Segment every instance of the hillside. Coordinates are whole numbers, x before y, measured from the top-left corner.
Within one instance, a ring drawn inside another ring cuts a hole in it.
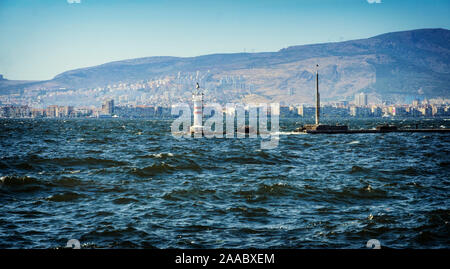
[[[421,29],[383,34],[371,38],[341,42],[288,47],[277,52],[253,53],[216,54],[185,58],[177,57],[151,57],[112,62],[97,66],[69,71],[60,74],[51,80],[32,84],[31,88],[46,87],[86,88],[109,85],[120,82],[132,82],[157,78],[165,78],[174,79],[178,73],[199,73],[207,74],[202,81],[220,101],[230,88],[220,86],[219,81],[226,76],[241,77],[240,82],[251,85],[250,90],[241,92],[238,99],[245,101],[264,101],[307,102],[312,100],[314,83],[313,77],[315,64],[319,64],[320,68],[322,97],[326,100],[351,99],[355,93],[363,91],[368,93],[373,100],[401,100],[418,96],[430,98],[438,96],[450,97],[450,31],[445,29]]]

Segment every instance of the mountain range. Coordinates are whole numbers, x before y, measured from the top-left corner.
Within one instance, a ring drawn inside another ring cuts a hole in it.
[[[0,92],[4,93],[20,91],[24,89],[86,88],[103,86],[121,82],[128,83],[155,78],[175,78],[179,72],[186,73],[204,72],[208,74],[206,80],[212,85],[227,76],[241,77],[246,84],[252,85],[253,90],[241,96],[241,101],[247,102],[260,101],[273,101],[288,102],[301,99],[299,103],[313,100],[315,67],[319,65],[321,97],[325,100],[351,100],[356,93],[365,92],[374,100],[380,101],[385,100],[402,101],[413,98],[450,97],[450,31],[446,29],[420,29],[416,30],[388,33],[365,39],[288,47],[275,52],[214,54],[192,57],[148,57],[112,62],[96,66],[66,71],[47,81],[12,81],[4,79],[0,80]],[[227,95],[227,89],[221,88],[214,91],[218,98],[222,95]]]

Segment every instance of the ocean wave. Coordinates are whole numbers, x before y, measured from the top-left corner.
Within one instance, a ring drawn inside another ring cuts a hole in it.
[[[326,200],[326,197],[334,197],[334,199],[341,201],[351,202],[364,200],[369,199],[367,200],[378,199],[385,199],[390,198],[387,191],[378,188],[376,189],[373,188],[369,186],[359,188],[355,187],[344,187],[339,190],[334,190],[328,189],[324,190],[323,196]]]
[[[149,166],[142,168],[132,168],[130,171],[131,174],[141,177],[149,177],[164,173],[171,173],[175,171],[183,170],[187,170],[200,171],[202,168],[195,162],[191,160],[177,160],[175,164],[170,164],[165,162],[155,163]]]
[[[182,233],[190,233],[201,232],[206,231],[218,229],[215,227],[203,225],[187,225],[189,226],[184,226],[180,229],[178,231]]]
[[[99,167],[107,167],[122,166],[127,164],[127,162],[107,159],[95,158],[91,157],[81,158],[72,158],[67,157],[63,158],[43,159],[37,160],[37,162],[42,163],[49,163],[56,164],[62,166],[78,166]]]
[[[355,165],[353,166],[352,167],[350,172],[349,172],[350,174],[361,173],[368,173],[372,170],[371,169],[360,166]]]
[[[158,153],[157,153],[145,155],[136,156],[136,158],[146,159],[147,158],[165,159],[172,157],[175,155],[169,152],[165,153],[166,152]]]
[[[64,192],[66,193],[56,194],[52,195],[46,198],[45,199],[45,200],[55,202],[68,202],[78,200],[78,199],[86,197],[85,195],[79,193],[73,192]]]
[[[97,211],[96,213],[95,211],[95,216],[105,217],[109,216],[113,216],[114,214],[113,212],[107,211]]]
[[[31,154],[26,157],[17,156],[5,158],[2,161],[7,164],[21,170],[32,171],[36,170],[40,170],[44,167],[50,166],[73,167],[77,167],[98,168],[107,167],[122,166],[128,164],[127,162],[115,160],[90,157],[81,158],[77,157],[48,158],[44,158],[34,154]],[[72,173],[78,170],[71,170]]]
[[[227,208],[227,211],[230,212],[237,213],[240,215],[247,217],[268,217],[270,211],[267,209],[260,207],[248,207],[242,206],[240,207],[233,207]]]
[[[2,185],[11,186],[19,186],[31,184],[37,184],[38,182],[38,180],[34,178],[27,176],[18,177],[16,176],[4,176],[0,178],[0,181]]]
[[[258,190],[257,188],[256,194],[264,195],[277,196],[284,196],[289,195],[297,191],[297,188],[285,183],[278,183],[270,185],[263,184],[259,185]]]
[[[158,174],[175,170],[175,167],[169,164],[163,162],[158,164],[153,164],[149,166],[142,168],[132,168],[130,172],[132,174],[142,177],[146,177],[153,176]]]
[[[1,189],[7,192],[32,192],[41,190],[41,189],[46,185],[41,182],[35,178],[27,176],[4,176],[0,178],[0,189]]]
[[[75,177],[66,177],[64,176],[60,178],[53,181],[52,182],[54,185],[62,187],[73,187],[85,185],[87,184],[87,182],[83,180],[81,180]]]
[[[284,183],[277,183],[272,185],[262,184],[258,185],[258,189],[244,190],[240,190],[233,193],[235,195],[239,197],[244,198],[249,202],[260,202],[272,197],[278,197],[289,196],[294,195],[300,191],[296,188]]]
[[[200,199],[204,199],[216,193],[216,191],[215,190],[205,189],[200,189],[195,188],[191,189],[184,189],[174,190],[168,193],[164,194],[162,198],[166,200],[173,201],[193,200]]]
[[[99,247],[112,248],[133,248],[140,247],[140,245],[131,242],[139,242],[144,239],[150,235],[146,232],[136,228],[129,226],[125,228],[121,228],[108,225],[107,226],[97,227],[87,233],[83,234],[80,238],[80,242],[90,242],[92,239],[99,243]]]
[[[127,204],[140,202],[138,200],[131,198],[122,197],[120,198],[114,199],[113,202],[115,204],[120,204],[118,205]]]
[[[229,157],[225,158],[224,162],[227,162],[239,164],[259,164],[274,165],[278,163],[278,160],[272,160],[263,156],[257,156],[251,157],[253,156],[239,155],[241,156]]]
[[[384,170],[380,171],[383,173],[394,175],[402,175],[413,176],[417,176],[421,174],[421,172],[418,168],[414,167],[408,167],[400,169]],[[431,171],[427,171],[427,175],[428,174],[432,171],[430,170]]]

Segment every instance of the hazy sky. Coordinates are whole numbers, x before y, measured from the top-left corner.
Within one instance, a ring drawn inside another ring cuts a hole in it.
[[[324,42],[330,42],[369,37],[387,32],[424,28],[443,28],[450,29],[450,1],[446,0],[302,0],[292,1],[276,0],[272,1],[220,0],[198,1],[190,0],[0,0],[0,73],[9,79],[50,79],[59,73],[72,69],[96,65],[111,61],[150,56],[193,56],[216,53],[275,51],[288,46]]]

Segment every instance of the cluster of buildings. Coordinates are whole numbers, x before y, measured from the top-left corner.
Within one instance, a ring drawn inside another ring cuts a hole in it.
[[[113,98],[103,101],[101,108],[93,107],[82,107],[66,106],[50,105],[45,108],[32,108],[26,105],[22,105],[16,106],[12,105],[0,106],[0,118],[83,118],[87,117],[92,118],[109,118],[113,117],[134,118],[171,117],[171,107],[151,106],[115,106]]]
[[[44,118],[42,117],[51,118],[63,118],[76,117],[89,116],[93,114],[93,110],[88,108],[78,108],[76,109],[72,106],[63,106],[51,105],[45,108],[32,108],[26,105],[16,106],[12,105],[0,106],[0,118]]]
[[[402,105],[398,104],[369,104],[368,101],[367,94],[363,93],[360,93],[355,95],[354,103],[350,105],[348,101],[343,101],[321,106],[320,110],[322,115],[326,117],[358,117],[360,118],[375,117],[437,117],[450,116],[450,106],[447,102],[435,103],[431,103],[426,99],[423,101],[415,100],[410,104],[406,104]],[[313,117],[316,109],[312,106],[307,106],[301,105],[296,108],[291,106],[289,108],[290,114],[297,114],[303,117]],[[287,111],[285,107],[283,111]]]
[[[167,77],[132,83],[120,83],[106,86],[102,88],[73,90],[61,89],[43,92],[26,90],[21,94],[11,94],[7,96],[0,96],[0,118],[63,118],[86,117],[113,117],[136,118],[170,117],[171,105],[175,103],[183,103],[191,99],[191,88],[195,81],[207,86],[212,80],[212,75],[208,72],[184,73],[180,72],[172,78]],[[406,105],[392,104],[370,104],[366,93],[357,93],[353,102],[345,101],[321,104],[320,113],[321,117],[435,117],[450,116],[450,108],[448,99],[439,102],[426,100],[421,101],[415,100],[410,104]],[[245,79],[241,76],[225,76],[218,79],[218,84],[211,88],[230,93],[219,103],[231,102],[242,95],[252,93],[254,86],[245,83]],[[314,106],[305,104],[299,105],[286,105],[280,107],[280,115],[286,117],[313,117],[315,113]],[[215,92],[209,92],[208,96],[214,96]],[[70,104],[72,105],[55,105],[59,103]],[[220,102],[213,98],[210,102]],[[100,109],[98,103],[103,103]]]
[[[51,105],[44,108],[32,108],[28,106],[0,106],[0,118],[75,118],[80,117],[103,118],[113,117],[128,118],[140,118],[171,117],[171,106],[153,106],[149,105],[127,106],[115,106],[114,100],[110,99],[103,102],[101,108],[91,107],[80,107]],[[446,104],[430,104],[425,101],[423,102],[415,101],[409,105],[369,105],[359,106],[345,102],[340,102],[322,105],[320,109],[321,118],[336,118],[355,117],[359,118],[380,117],[441,117],[450,116],[450,105]],[[292,105],[288,106],[280,106],[280,117],[299,117],[310,118],[314,117],[315,111],[315,107],[311,105]]]
[[[350,105],[346,106],[332,105],[325,105],[320,108],[322,117],[356,117],[360,118],[377,117],[437,117],[450,116],[450,105],[432,105],[427,105],[416,106],[408,105],[376,105],[360,106]],[[281,108],[281,114],[288,114],[286,110],[289,110],[289,115],[296,114],[303,117],[313,117],[315,112],[315,107],[311,106],[305,106],[301,105],[297,107],[292,106]]]

